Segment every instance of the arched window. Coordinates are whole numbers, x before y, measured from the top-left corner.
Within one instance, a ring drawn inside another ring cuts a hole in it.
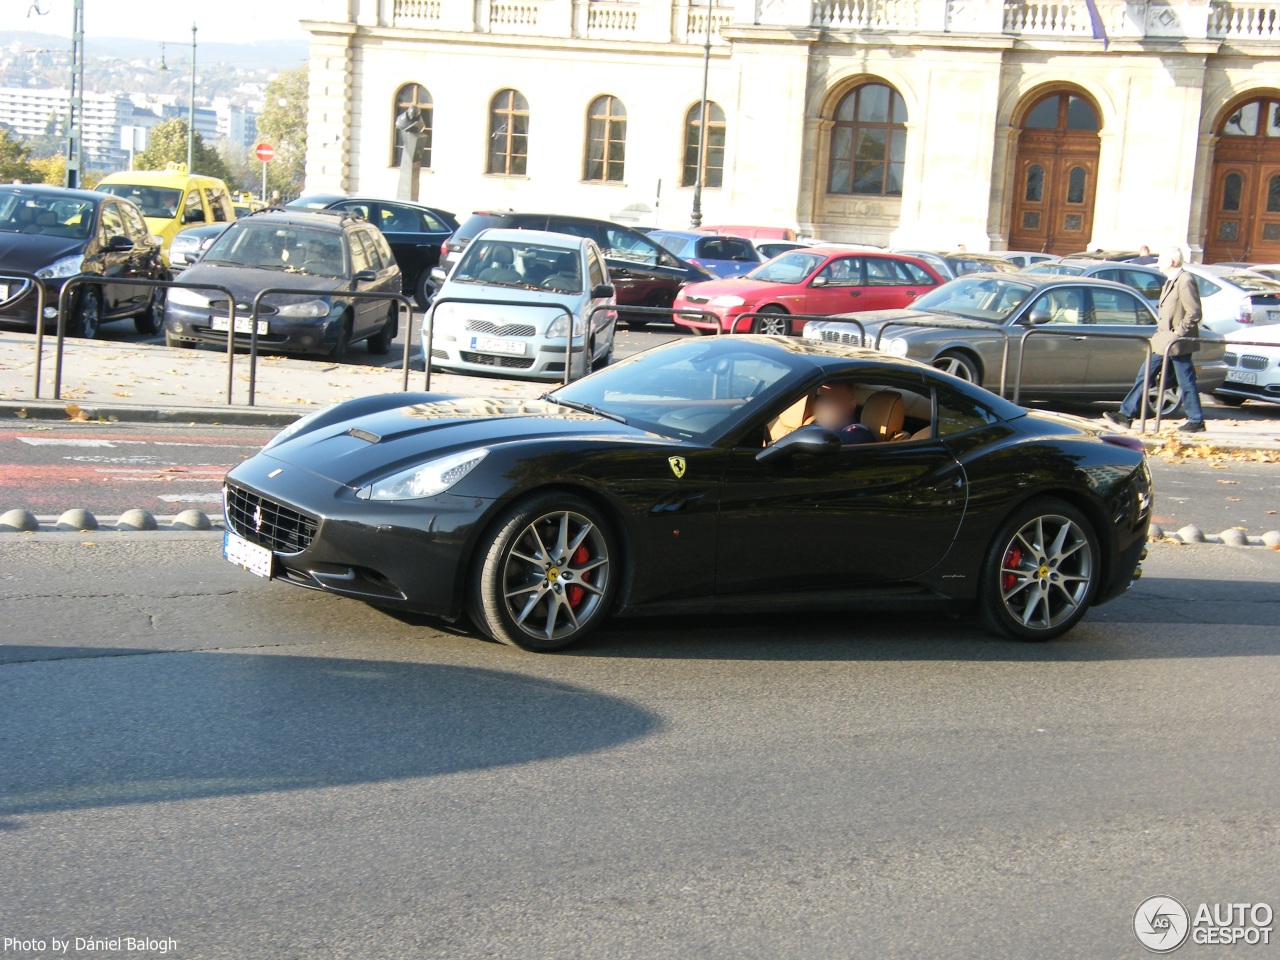
[[[1225,177],[1223,183],[1223,196],[1221,210],[1229,212],[1240,212],[1244,179],[1241,174],[1232,172]]]
[[[856,87],[840,100],[835,111],[831,141],[828,192],[834,194],[901,196],[905,153],[907,111],[902,97],[895,89],[883,83],[873,82]]]
[[[624,178],[627,120],[625,107],[618,98],[611,96],[600,96],[593,101],[588,109],[587,146],[584,168],[584,181],[622,182]]]
[[[727,123],[724,112],[715,102],[707,101],[707,144],[703,160],[703,187],[718,188],[722,186]],[[693,105],[686,114],[682,179],[682,186],[693,186],[697,183],[699,146],[703,127],[700,102]]]
[[[1223,136],[1236,137],[1280,137],[1280,100],[1262,98],[1245,103],[1233,111],[1224,121],[1221,132]]]
[[[1097,113],[1089,102],[1081,96],[1066,92],[1057,92],[1049,95],[1037,103],[1026,115],[1022,124],[1023,129],[1036,129],[1082,131],[1096,131],[1101,128]]]
[[[1271,177],[1268,184],[1266,209],[1268,213],[1280,213],[1280,173]]]
[[[420,84],[410,83],[402,86],[396,91],[391,130],[392,145],[391,156],[391,166],[398,166],[401,160],[402,144],[394,121],[407,110],[417,108],[421,115],[425,128],[422,166],[427,167],[431,166],[431,156],[433,113],[432,99],[426,88]]]
[[[491,99],[488,144],[487,174],[523,176],[527,171],[529,121],[529,107],[526,98],[519,92],[513,89],[503,89]]]
[[[1087,175],[1085,168],[1081,166],[1074,166],[1069,170],[1067,200],[1067,204],[1083,204],[1085,198]]]
[[[1043,201],[1044,176],[1045,172],[1043,166],[1039,164],[1032,164],[1027,169],[1026,178],[1025,201],[1038,203]]]

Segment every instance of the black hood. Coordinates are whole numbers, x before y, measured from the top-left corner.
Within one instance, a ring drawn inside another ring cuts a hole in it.
[[[317,276],[299,272],[289,272],[258,267],[246,267],[198,262],[183,271],[183,283],[207,283],[225,287],[230,290],[237,300],[251,301],[261,290],[274,287],[300,288],[314,291],[318,295],[350,291],[352,285],[348,279]],[[307,299],[306,295],[296,297],[283,294],[265,297],[265,303],[287,303],[292,300]],[[216,293],[205,291],[216,298]]]
[[[0,268],[35,273],[62,258],[75,254],[82,254],[87,241],[83,239],[5,232],[0,232]]]
[[[297,466],[341,484],[357,487],[371,478],[467,448],[552,438],[590,438],[602,440],[644,440],[665,445],[674,442],[632,426],[542,400],[520,400],[489,398],[460,398],[408,405],[349,419],[300,433],[265,451],[266,456]]]

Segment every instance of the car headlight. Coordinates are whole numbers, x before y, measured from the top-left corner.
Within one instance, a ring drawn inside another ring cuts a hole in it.
[[[203,309],[209,308],[210,302],[209,297],[199,291],[181,287],[173,287],[168,290],[167,297],[169,302],[175,305],[188,306]]]
[[[297,303],[282,305],[277,308],[277,315],[282,317],[299,318],[316,318],[328,315],[331,308],[327,301],[319,299],[314,299]]]
[[[882,351],[896,357],[906,357],[908,350],[908,343],[906,339],[899,337],[890,339],[882,344]]]
[[[552,338],[557,337],[564,337],[568,335],[568,317],[564,315],[560,315],[548,325],[545,336]],[[572,335],[575,337],[581,336],[583,331],[582,322],[580,317],[575,316],[573,319],[573,331]]]
[[[81,272],[83,263],[83,255],[75,254],[60,259],[40,270],[36,271],[36,276],[42,279],[64,278],[74,276]]]
[[[802,333],[803,338],[807,339],[822,340],[821,335],[818,328],[814,322],[807,322],[804,327]]]
[[[263,446],[263,450],[269,449],[282,443],[302,430],[318,418],[334,408],[338,404],[332,404],[301,417],[284,428]],[[176,292],[179,288],[172,288],[171,293]]]
[[[489,452],[487,448],[466,450],[413,467],[367,485],[356,492],[358,498],[366,500],[394,501],[427,498],[443,493],[462,479],[481,462]]]
[[[709,301],[709,306],[718,307],[735,307],[744,305],[745,301],[742,297],[735,295],[721,295],[714,298]]]

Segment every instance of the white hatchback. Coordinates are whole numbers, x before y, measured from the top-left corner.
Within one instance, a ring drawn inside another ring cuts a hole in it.
[[[1201,295],[1203,315],[1201,327],[1224,335],[1243,329],[1251,329],[1280,322],[1280,283],[1262,276],[1251,270],[1225,265],[1188,264],[1184,268],[1194,276]]]
[[[563,380],[568,357],[571,380],[607,363],[612,355],[617,319],[615,289],[610,283],[603,255],[591,239],[541,231],[496,228],[482,231],[470,242],[434,298],[422,331],[422,349],[433,368],[546,380]]]

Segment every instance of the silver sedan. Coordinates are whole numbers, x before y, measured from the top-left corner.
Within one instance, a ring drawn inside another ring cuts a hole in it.
[[[1003,375],[1006,395],[1013,396],[1017,380],[1019,400],[1062,401],[1118,401],[1128,393],[1148,351],[1144,342],[1156,331],[1156,316],[1149,304],[1132,289],[1118,283],[1080,278],[1024,274],[976,274],[954,280],[921,297],[910,309],[849,314],[807,324],[803,335],[810,339],[876,346],[891,354],[919,360],[963,379],[999,391]],[[1226,377],[1224,340],[1216,334],[1202,332],[1203,341],[1195,355],[1198,385],[1202,393],[1213,393]],[[1182,403],[1181,390],[1173,383],[1168,390],[1158,391],[1163,415],[1175,413]]]

